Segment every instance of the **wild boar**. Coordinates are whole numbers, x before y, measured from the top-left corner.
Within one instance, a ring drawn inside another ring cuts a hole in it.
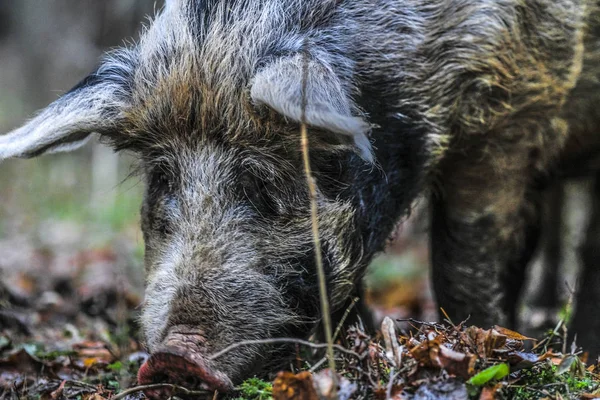
[[[570,131],[562,110],[582,71],[585,35],[596,42],[595,30],[586,27],[598,17],[591,0],[230,0],[169,0],[137,44],[109,53],[96,71],[22,127],[0,138],[0,159],[77,149],[95,132],[116,149],[135,152],[143,165],[146,187],[142,213],[147,281],[142,321],[146,343],[152,355],[139,372],[139,382],[169,381],[190,387],[226,391],[242,379],[286,358],[290,347],[253,344],[239,347],[213,360],[208,356],[238,341],[288,336],[305,338],[314,330],[320,318],[308,197],[299,144],[302,86],[306,84],[306,119],[310,129],[310,155],[318,187],[319,224],[330,299],[333,309],[339,309],[358,285],[372,256],[382,250],[389,234],[419,194],[432,191],[432,246],[433,280],[438,302],[454,320],[469,318],[474,325],[514,324],[516,302],[524,271],[539,232],[537,201],[541,182],[560,155]],[[589,63],[589,73],[595,77],[598,63]],[[598,351],[598,341],[582,343]]]

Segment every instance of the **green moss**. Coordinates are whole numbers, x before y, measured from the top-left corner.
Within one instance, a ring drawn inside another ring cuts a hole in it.
[[[119,372],[123,369],[123,364],[121,361],[117,361],[107,366],[107,369],[118,373]]]
[[[520,379],[516,382],[501,389],[498,397],[502,399],[527,400],[532,399],[553,398],[559,395],[566,399],[573,398],[578,398],[585,393],[590,393],[596,390],[600,387],[600,382],[594,380],[593,376],[586,372],[583,376],[579,376],[575,368],[563,374],[557,374],[557,367],[548,362],[544,364],[536,366],[530,369],[520,371],[517,375]]]
[[[48,360],[48,361],[52,361],[62,356],[68,357],[69,356],[74,356],[78,353],[72,350],[53,350],[55,351],[46,352],[42,351],[35,354],[39,359]]]
[[[273,388],[271,383],[265,381],[258,378],[250,378],[242,383],[237,389],[238,391],[238,395],[234,400],[271,400],[272,396]]]

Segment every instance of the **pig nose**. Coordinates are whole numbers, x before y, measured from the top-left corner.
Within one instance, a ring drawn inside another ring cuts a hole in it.
[[[138,373],[138,382],[142,385],[165,383],[181,386],[190,390],[204,390],[211,394],[215,391],[226,392],[232,390],[233,385],[230,379],[224,374],[208,367],[203,357],[191,348],[169,345],[158,348],[141,367]],[[145,394],[150,398],[163,399],[178,393],[169,387],[147,390]]]

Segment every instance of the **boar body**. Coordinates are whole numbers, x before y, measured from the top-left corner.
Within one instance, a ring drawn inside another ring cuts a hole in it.
[[[152,357],[139,373],[143,383],[166,379],[189,386],[226,391],[245,377],[271,367],[291,351],[288,346],[246,345],[213,360],[208,355],[243,340],[285,336],[306,337],[313,331],[320,317],[307,191],[299,145],[302,87],[306,80],[306,116],[310,131],[311,159],[318,186],[319,223],[330,298],[334,310],[341,307],[359,282],[373,254],[381,251],[394,226],[409,210],[416,197],[432,188],[432,240],[434,285],[439,303],[456,321],[470,316],[473,323],[485,325],[514,323],[519,288],[539,230],[537,203],[539,181],[558,159],[568,136],[568,122],[561,113],[582,69],[586,27],[596,14],[589,0],[474,1],[308,0],[172,0],[161,11],[137,45],[108,54],[97,71],[23,127],[0,138],[0,158],[34,156],[47,152],[75,149],[95,131],[118,150],[131,150],[139,156],[147,183],[141,218],[146,248],[147,288],[142,317],[145,338]]]

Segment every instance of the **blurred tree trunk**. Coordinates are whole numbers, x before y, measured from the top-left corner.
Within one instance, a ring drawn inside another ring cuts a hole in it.
[[[0,133],[20,124],[36,110],[45,106],[76,84],[96,67],[104,51],[122,45],[128,40],[136,40],[142,24],[162,6],[162,0],[16,0],[12,1],[0,0],[0,91]],[[81,186],[90,192],[90,201],[93,209],[98,211],[114,205],[116,193],[115,189],[127,171],[120,171],[118,159],[110,150],[96,143],[86,149],[64,158],[69,160],[73,169],[77,171],[77,180],[88,179],[89,183]],[[27,179],[27,171],[21,167],[10,170],[15,179]]]
[[[0,41],[4,40],[9,31],[9,17],[8,19],[9,11],[9,6],[7,1],[0,1]]]

